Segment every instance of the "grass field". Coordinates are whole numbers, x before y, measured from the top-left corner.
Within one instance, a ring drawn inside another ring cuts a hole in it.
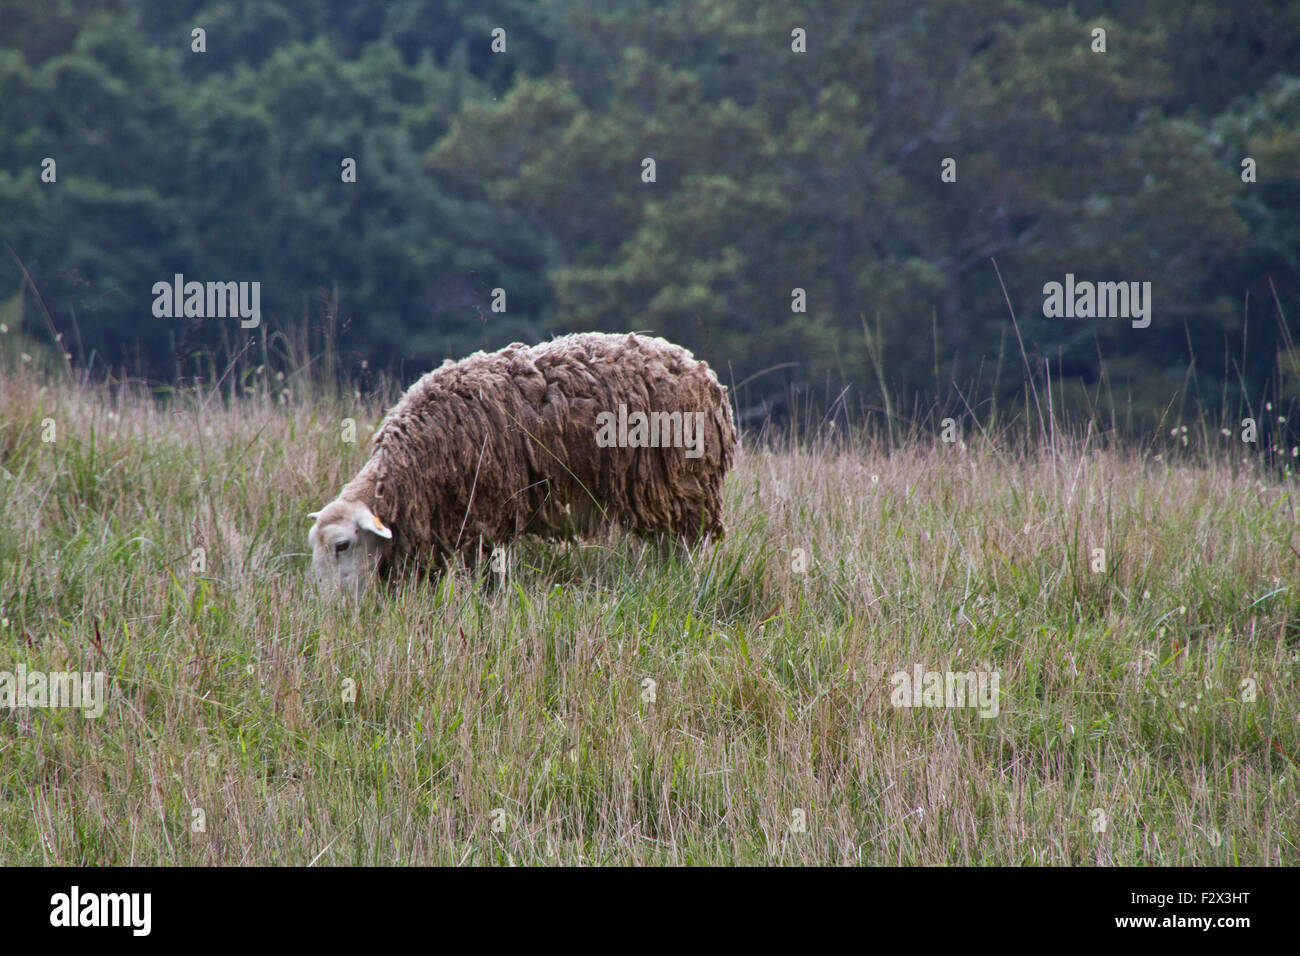
[[[292,395],[254,377],[247,398],[185,391],[162,402],[12,365],[0,378],[0,670],[105,671],[108,705],[97,720],[73,710],[0,708],[0,864],[1300,864],[1300,628],[1296,506],[1288,473],[1257,465],[1253,447],[1199,426],[1142,452],[1097,448],[1076,437],[1015,444],[968,428],[962,445],[914,436],[894,449],[874,440],[747,443],[727,484],[727,539],[677,555],[619,534],[579,543],[515,542],[505,578],[462,571],[340,607],[317,598],[308,569],[307,518],[359,468],[383,403]],[[966,707],[893,707],[891,674],[922,670],[997,673],[1000,693],[996,718]],[[341,442],[342,418],[357,418],[358,442]]]

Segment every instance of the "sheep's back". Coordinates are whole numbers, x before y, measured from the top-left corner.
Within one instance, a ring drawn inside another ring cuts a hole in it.
[[[702,533],[721,535],[721,484],[734,455],[735,433],[726,392],[705,363],[697,362],[687,350],[657,338],[589,333],[560,338],[531,348],[520,344],[445,365],[419,379],[388,415],[375,438],[375,471],[379,481],[380,516],[405,533],[401,549],[408,552],[474,551],[480,538],[501,542],[523,532],[555,533],[576,515],[600,515],[643,533],[661,532],[693,538]],[[620,403],[629,412],[704,412],[701,457],[687,459],[684,448],[599,447],[597,437],[601,412],[618,415]]]

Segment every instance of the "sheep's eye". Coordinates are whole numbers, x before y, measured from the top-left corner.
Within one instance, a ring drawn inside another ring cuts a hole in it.
[[[345,540],[335,543],[335,550],[336,554],[340,554],[346,551],[350,546],[351,541]]]

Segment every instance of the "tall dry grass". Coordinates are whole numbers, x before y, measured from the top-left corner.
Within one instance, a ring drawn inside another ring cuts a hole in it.
[[[617,533],[582,543],[515,542],[506,579],[463,571],[373,595],[358,607],[322,603],[309,581],[305,517],[356,472],[383,401],[311,394],[308,384],[252,371],[223,386],[156,397],[132,387],[92,386],[11,362],[0,385],[0,669],[104,670],[111,686],[102,718],[62,710],[0,709],[0,864],[354,864],[439,863],[1295,864],[1300,861],[1297,521],[1291,476],[1256,465],[1253,449],[1207,428],[1158,452],[1105,447],[1055,429],[1048,443],[969,431],[954,445],[918,436],[893,447],[865,437],[748,442],[727,485],[728,539],[683,554],[664,553]],[[996,719],[965,708],[894,708],[889,675],[919,663],[928,671],[997,671],[1001,693]],[[360,423],[356,445],[339,440],[344,417]]]

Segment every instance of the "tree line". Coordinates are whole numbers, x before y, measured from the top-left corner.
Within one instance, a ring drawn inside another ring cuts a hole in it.
[[[1143,428],[1189,412],[1231,416],[1300,394],[1285,314],[1300,286],[1300,5],[1271,0],[1250,6],[1141,0],[1114,14],[1099,4],[989,0],[912,3],[827,0],[802,10],[777,2],[434,0],[0,2],[0,318],[34,336],[52,324],[75,362],[162,382],[203,373],[200,357],[298,323],[333,329],[343,374],[385,368],[407,379],[448,357],[573,330],[649,330],[690,347],[736,386],[742,410],[764,416],[800,392],[827,407],[843,396],[899,414],[1011,406],[1048,380],[1056,401],[1122,429]],[[151,288],[176,276],[260,282],[263,326],[153,314]],[[1149,287],[1150,322],[1044,314],[1044,287],[1068,279]]]

